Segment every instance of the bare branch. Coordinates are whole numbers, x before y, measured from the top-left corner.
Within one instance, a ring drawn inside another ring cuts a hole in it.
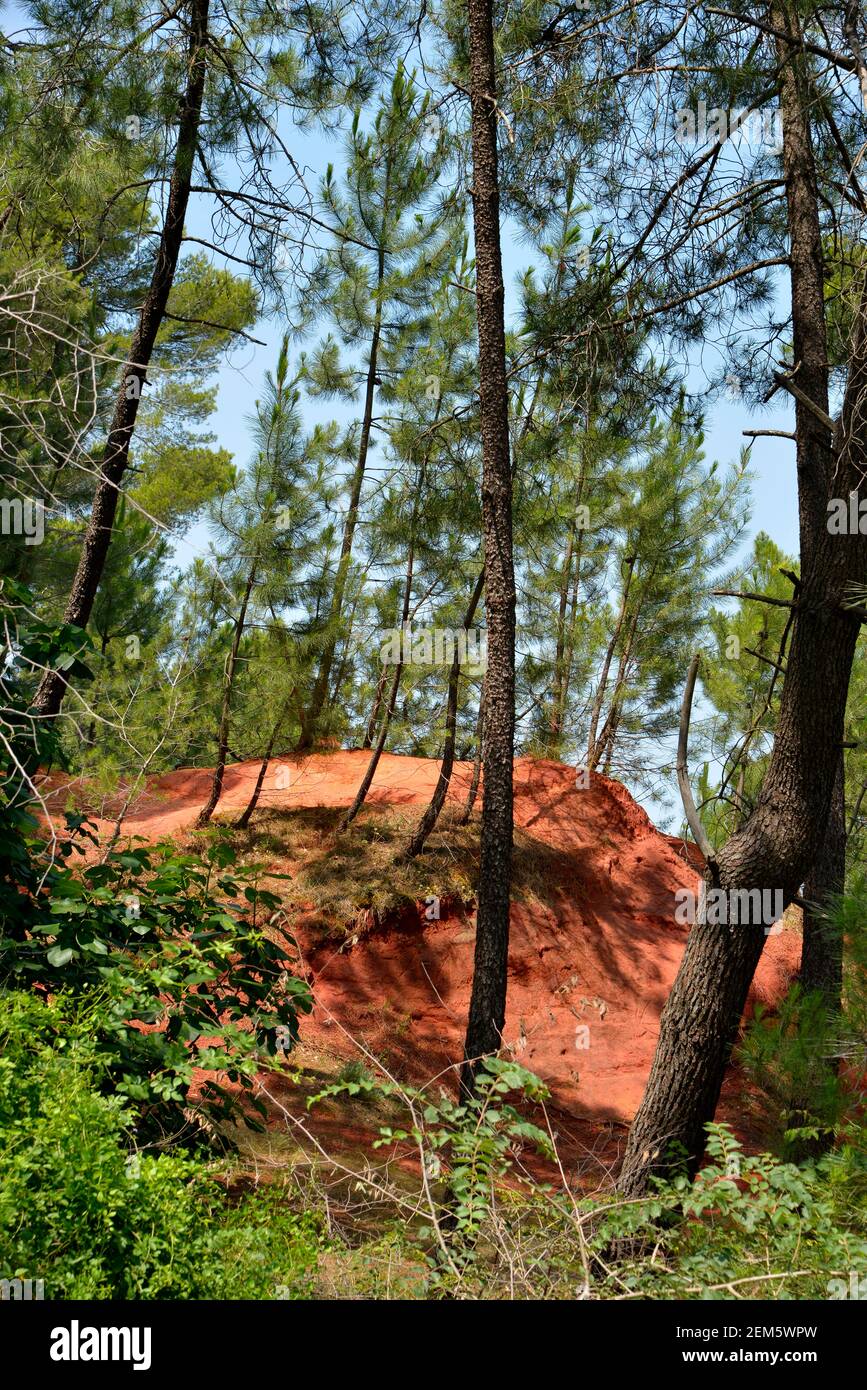
[[[707,861],[712,860],[713,854],[712,847],[703,827],[696,809],[689,781],[688,766],[688,744],[692,702],[701,654],[695,653],[689,667],[680,716],[676,770],[679,789],[686,819],[695,841]]]

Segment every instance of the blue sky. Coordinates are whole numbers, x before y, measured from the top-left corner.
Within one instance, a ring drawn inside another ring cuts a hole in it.
[[[221,445],[231,450],[238,464],[245,463],[250,448],[246,422],[260,388],[264,372],[274,364],[284,324],[266,317],[253,332],[266,343],[262,348],[244,342],[232,351],[219,373],[218,404],[211,425]],[[750,536],[763,529],[789,553],[797,553],[797,498],[793,442],[765,437],[754,442],[751,458],[754,485]],[[745,441],[742,432],[745,428],[792,429],[792,403],[778,394],[766,409],[750,413],[742,401],[725,397],[709,406],[706,418],[706,456],[726,464],[736,459]],[[314,191],[329,161],[339,166],[342,136],[314,131],[297,131],[287,121],[284,137],[304,172],[310,191]],[[506,224],[503,240],[504,270],[507,288],[507,307],[517,303],[514,288],[519,272],[527,265],[529,252]],[[177,561],[183,564],[206,547],[206,530],[199,524],[177,548]],[[0,1],[5,32],[10,33],[28,22],[22,5]],[[206,236],[209,230],[203,200],[192,199],[187,231]],[[687,376],[688,389],[700,395],[707,389],[703,363],[696,357]],[[708,348],[707,375],[718,373],[721,365],[715,350]],[[308,403],[306,410],[312,424],[315,408]],[[338,414],[329,403],[328,414]]]
[[[285,324],[277,318],[265,317],[252,330],[263,346],[241,341],[228,355],[218,374],[217,407],[210,424],[219,444],[232,452],[238,465],[243,466],[250,453],[247,419],[261,390],[264,373],[274,367]],[[793,412],[790,400],[779,392],[768,406],[753,412],[732,393],[710,399],[709,378],[719,377],[722,364],[717,349],[710,343],[696,350],[687,370],[687,389],[700,398],[707,392],[705,456],[726,466],[736,460],[745,442],[743,429],[793,429]],[[744,552],[759,529],[767,532],[788,554],[798,553],[797,491],[793,442],[785,439],[759,438],[751,448],[751,471],[753,479],[752,508]],[[314,194],[329,162],[341,169],[342,134],[296,130],[285,112],[280,121],[281,134],[304,174],[309,191]],[[504,274],[507,288],[507,313],[514,313],[518,302],[516,283],[532,257],[525,242],[507,222],[503,229]],[[208,548],[208,530],[201,522],[175,545],[175,563],[182,568]],[[187,220],[187,232],[210,239],[207,204],[194,195]],[[346,420],[347,408],[307,401],[302,409],[310,426],[322,413]],[[22,23],[22,10],[15,4],[4,6],[4,28],[7,33]],[[780,273],[777,284],[781,300],[787,293],[786,278]],[[653,798],[641,798],[654,810]],[[192,253],[202,249],[194,244],[187,249]]]
[[[219,373],[218,407],[212,423],[221,444],[232,451],[239,465],[244,463],[250,446],[245,421],[260,390],[263,374],[274,364],[284,326],[278,319],[264,318],[252,332],[267,344],[263,348],[245,343],[234,349]],[[762,437],[754,442],[750,453],[753,478],[752,515],[748,535],[764,530],[789,553],[798,553],[797,493],[793,441]],[[709,405],[705,422],[705,454],[725,465],[736,460],[747,441],[742,432],[746,429],[793,429],[793,412],[790,401],[780,392],[765,408],[750,411],[745,402],[727,392]],[[329,161],[340,166],[340,136],[297,131],[290,136],[292,151],[300,154],[311,191],[315,189]],[[517,305],[516,282],[531,258],[527,247],[506,222],[503,231],[504,276],[507,290],[507,312],[514,312]],[[721,363],[717,350],[708,347],[704,359],[697,353],[687,373],[687,388],[700,397],[708,388],[708,378],[719,374]],[[311,424],[321,412],[340,414],[331,403],[322,406],[308,401],[304,410]],[[195,233],[198,219],[204,216],[201,207],[191,209],[188,228]],[[189,539],[196,549],[201,543],[202,531],[197,527]],[[785,293],[785,281],[781,276],[781,290]]]

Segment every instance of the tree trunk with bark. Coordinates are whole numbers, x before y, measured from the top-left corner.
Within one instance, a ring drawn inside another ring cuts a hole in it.
[[[242,829],[248,826],[253,813],[257,806],[278,735],[288,715],[294,692],[283,703],[275,721],[262,759],[254,788],[245,810],[235,823],[235,828]]]
[[[217,805],[221,794],[228,752],[232,693],[239,649],[243,634],[249,602],[256,576],[257,565],[254,561],[249,570],[239,610],[234,624],[232,644],[228,656],[224,680],[218,740],[218,752],[209,797],[195,821],[195,828],[203,828],[208,824]]]
[[[600,750],[597,734],[611,666],[626,616],[629,595],[637,556],[632,554],[627,561],[627,571],[624,581],[620,607],[614,629],[607,647],[590,715],[586,765],[589,770],[594,770],[598,764]]]
[[[455,653],[450,670],[447,697],[445,746],[438,779],[431,800],[420,818],[403,854],[403,859],[410,859],[421,853],[430,834],[436,824],[444,804],[453,771],[455,750],[460,662],[458,649]],[[463,620],[463,628],[467,632],[472,625],[484,585],[484,569],[479,576]]]
[[[384,664],[378,679],[375,694],[362,745],[362,750],[367,751],[371,749],[376,731],[378,717],[381,706],[387,680],[387,668]]]
[[[457,821],[458,825],[467,825],[473,812],[478,791],[481,771],[484,729],[485,705],[485,685],[483,679],[480,694],[476,730],[476,748],[470,785],[468,792],[464,809]]]
[[[790,902],[811,868],[827,824],[839,766],[850,675],[861,618],[852,608],[852,587],[862,583],[867,569],[867,535],[832,535],[824,527],[808,547],[809,561],[802,571],[776,735],[768,770],[753,814],[707,866],[705,883],[724,890],[781,889],[784,903]],[[660,1035],[645,1095],[632,1126],[620,1184],[628,1195],[643,1192],[651,1175],[666,1171],[674,1144],[686,1155],[688,1171],[695,1172],[704,1148],[704,1125],[712,1119],[752,978],[765,942],[763,926],[717,926],[699,922],[691,929],[681,967],[661,1019]],[[857,314],[856,338],[838,434],[840,445],[830,486],[840,498],[859,487],[867,443],[867,285],[865,281]]]
[[[382,325],[381,291],[385,274],[385,248],[380,246],[377,267],[377,295],[368,361],[359,449],[351,487],[349,505],[344,523],[341,550],[329,614],[329,636],[321,658],[308,709],[297,747],[300,752],[311,747],[328,697],[331,671],[337,646],[337,637],[334,627],[341,618],[360,506],[361,496],[370,444]]]
[[[400,623],[401,640],[400,657],[396,664],[377,743],[373,750],[364,776],[351,805],[340,823],[340,831],[346,830],[357,815],[366,798],[384,749],[398,696],[403,667],[403,636],[409,618],[414,568],[415,548],[415,531],[422,485],[420,480],[414,501],[410,546],[408,556]]]
[[[473,180],[472,197],[476,268],[476,304],[479,346],[480,417],[483,464],[482,503],[488,645],[480,872],[473,981],[461,1082],[464,1091],[472,1089],[477,1059],[499,1049],[505,1020],[513,827],[513,797],[515,586],[512,531],[512,493],[502,267],[500,237],[497,144],[498,113],[491,0],[468,0],[468,22]]]
[[[827,823],[820,851],[804,884],[803,935],[801,963],[799,979],[804,991],[819,991],[830,1013],[839,1014],[841,1006],[843,963],[843,942],[836,924],[828,917],[828,910],[844,891],[845,882],[847,837],[845,803],[845,780],[844,759],[841,751]]]
[[[787,904],[810,871],[825,832],[839,767],[849,681],[861,621],[851,610],[851,588],[867,574],[867,536],[828,534],[828,499],[846,496],[860,484],[867,441],[867,281],[862,285],[844,404],[834,443],[826,423],[800,399],[796,405],[796,424],[801,573],[776,735],[768,770],[753,814],[706,867],[705,882],[722,890],[781,889]],[[661,1019],[660,1035],[645,1095],[632,1126],[620,1183],[629,1195],[645,1191],[650,1175],[667,1170],[674,1145],[685,1155],[688,1170],[695,1173],[704,1149],[704,1125],[714,1117],[724,1074],[765,937],[763,926],[716,926],[698,921],[690,933],[682,963]],[[797,21],[783,5],[770,7],[771,23],[791,38],[778,38],[784,167],[789,226],[794,358],[797,384],[819,410],[828,414],[827,357],[823,278],[824,263],[809,112],[812,98],[806,58],[798,43]]]
[[[574,507],[559,588],[555,657],[551,697],[551,712],[549,723],[552,751],[556,752],[559,748],[563,733],[563,722],[568,701],[568,692],[571,673],[571,641],[567,642],[567,625],[571,595],[573,615],[577,601],[577,588],[581,570],[583,529],[578,524],[584,489],[584,465],[582,461],[575,493]]]
[[[191,5],[187,76],[165,216],[155,266],[122,373],[81,555],[64,614],[64,623],[86,629],[105,567],[121,485],[129,463],[129,452],[143,386],[176,272],[190,192],[207,71],[209,0],[194,0]],[[66,681],[60,672],[46,671],[34,702],[41,716],[54,717],[59,713],[66,691]]]

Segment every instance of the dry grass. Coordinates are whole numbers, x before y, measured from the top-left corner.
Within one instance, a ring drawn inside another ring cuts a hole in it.
[[[242,863],[267,865],[269,885],[279,892],[287,908],[321,913],[323,934],[355,930],[360,920],[379,922],[435,896],[446,902],[472,907],[476,897],[479,862],[479,821],[463,826],[456,823],[456,813],[444,812],[422,855],[406,861],[401,854],[418,817],[417,807],[405,813],[392,808],[367,807],[347,831],[338,830],[343,811],[336,808],[263,809],[248,828],[241,831],[215,820],[216,833],[229,835]],[[512,893],[516,901],[550,902],[551,883],[574,870],[569,857],[516,828]]]

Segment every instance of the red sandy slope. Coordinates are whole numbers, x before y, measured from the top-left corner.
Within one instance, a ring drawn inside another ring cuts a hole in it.
[[[538,842],[546,879],[547,906],[533,899],[515,903],[512,910],[509,994],[505,1041],[521,1062],[548,1082],[560,1110],[601,1120],[628,1121],[641,1098],[657,1037],[660,1014],[681,958],[687,929],[674,923],[674,892],[698,883],[679,842],[659,833],[620,783],[594,776],[588,789],[575,789],[575,770],[554,762],[520,759],[515,772],[515,822]],[[442,921],[425,922],[423,908],[361,936],[341,950],[314,946],[301,915],[294,929],[314,981],[316,1013],[302,1024],[302,1038],[354,1056],[354,1038],[409,1079],[426,1080],[459,1060],[473,970],[474,915],[444,909]],[[269,770],[262,805],[342,806],[350,803],[367,763],[367,752],[337,752],[278,762]],[[126,832],[155,838],[190,826],[208,791],[207,770],[183,770],[160,778],[125,823]],[[370,803],[408,807],[427,803],[439,772],[438,761],[383,755],[369,798]],[[801,937],[789,929],[768,939],[749,1002],[779,1000],[797,965]],[[220,813],[246,805],[259,765],[248,762],[228,768]],[[725,1088],[721,1116],[738,1122],[742,1081],[732,1072]],[[452,793],[462,799],[469,781],[469,766],[456,765]]]

